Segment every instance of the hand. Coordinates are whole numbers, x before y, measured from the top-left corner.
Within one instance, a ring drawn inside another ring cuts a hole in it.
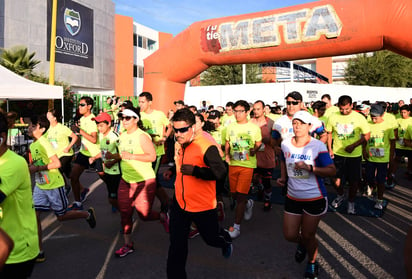
[[[89,163],[90,165],[94,163],[95,160],[94,157],[90,157],[89,159]]]
[[[276,181],[276,182],[279,186],[284,187],[286,183],[286,179],[284,178],[278,178]]]
[[[167,171],[163,172],[163,176],[164,180],[169,181],[172,177],[172,171],[170,170],[165,170]]]
[[[256,155],[254,154],[256,153],[254,148],[250,148],[249,150],[249,154],[252,156]]]
[[[331,159],[334,159],[334,155],[333,151],[331,151],[329,152]]]
[[[193,173],[194,167],[193,165],[185,164],[181,166],[181,173],[184,175],[192,175]]]
[[[231,155],[227,154],[225,156],[225,160],[229,165],[230,161],[230,156]]]
[[[104,164],[105,167],[109,169],[113,167],[115,163],[115,161],[113,160],[111,161],[106,161]]]
[[[363,158],[366,159],[370,158],[369,157],[369,153],[365,150],[363,150],[362,155],[363,153]]]
[[[305,170],[310,171],[311,168],[309,168],[311,167],[302,161],[298,161],[300,162],[296,162],[295,165],[295,169],[299,169],[297,170],[301,169]]]
[[[68,153],[70,150],[70,148],[68,147],[64,148],[63,151],[64,153]]]
[[[349,145],[345,147],[345,151],[349,153],[352,153],[355,148],[353,145]]]

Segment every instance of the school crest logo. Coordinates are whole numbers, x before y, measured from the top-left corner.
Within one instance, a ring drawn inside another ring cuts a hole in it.
[[[75,36],[80,31],[81,25],[81,20],[80,13],[72,9],[66,8],[64,14],[64,21],[66,29],[72,36]]]

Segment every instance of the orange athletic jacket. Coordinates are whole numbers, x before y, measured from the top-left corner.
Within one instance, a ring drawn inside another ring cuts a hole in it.
[[[175,194],[176,199],[180,207],[184,210],[190,212],[199,212],[209,210],[216,208],[216,180],[221,179],[226,175],[226,168],[220,156],[217,148],[211,140],[202,135],[198,135],[191,143],[186,146],[182,146],[176,142],[175,155],[176,171]],[[180,170],[183,164],[193,165],[194,169],[192,175],[183,175]]]

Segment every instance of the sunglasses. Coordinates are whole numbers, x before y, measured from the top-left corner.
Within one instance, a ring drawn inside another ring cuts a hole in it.
[[[126,116],[124,117],[119,117],[120,120],[124,120],[129,121],[133,118],[135,118],[130,116]]]
[[[289,105],[297,105],[301,102],[297,101],[287,101],[286,104]]]
[[[234,110],[235,113],[243,113],[246,111],[244,110]]]
[[[177,134],[178,132],[181,133],[186,133],[190,128],[190,126],[186,126],[188,127],[178,128],[173,127],[174,132]]]
[[[84,103],[79,103],[79,106],[82,107],[86,106],[88,104]]]

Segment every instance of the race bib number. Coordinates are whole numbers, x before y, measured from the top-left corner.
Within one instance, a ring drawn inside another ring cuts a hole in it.
[[[35,173],[35,180],[36,184],[40,185],[49,184],[50,182],[48,175],[48,173],[44,171],[40,171]]]
[[[305,179],[309,178],[309,172],[306,170],[300,169],[296,169],[294,163],[290,163],[287,165],[288,171],[288,175],[296,179]]]
[[[247,151],[235,151],[233,154],[233,159],[236,161],[244,161],[249,160],[249,152]]]
[[[50,142],[54,150],[55,148],[55,150],[58,149],[58,144],[56,139],[50,139]]]
[[[370,155],[374,157],[384,157],[385,153],[385,152],[384,148],[370,148],[369,151],[370,151]]]

